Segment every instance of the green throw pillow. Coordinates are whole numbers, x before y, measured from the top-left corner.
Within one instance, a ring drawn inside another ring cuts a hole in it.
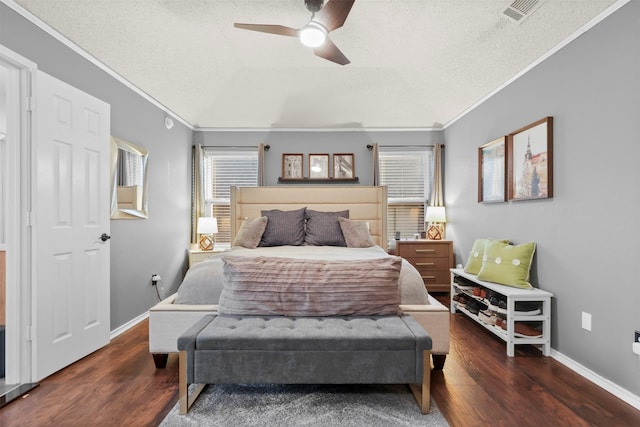
[[[486,242],[491,241],[491,239],[477,239],[474,244],[470,252],[469,257],[465,266],[463,270],[467,273],[477,275],[481,268],[484,255],[485,248]],[[500,242],[509,243],[509,240],[497,240]]]
[[[536,246],[535,242],[531,242],[515,246],[503,242],[495,241],[487,241],[485,246],[484,257],[481,268],[477,276],[481,280],[492,282],[515,287],[529,289],[533,286],[528,282],[531,263],[534,255]]]

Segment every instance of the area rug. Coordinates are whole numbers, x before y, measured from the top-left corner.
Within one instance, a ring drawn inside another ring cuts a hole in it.
[[[364,426],[368,427],[383,426],[449,426],[432,399],[430,413],[423,416],[407,385],[208,385],[186,415],[179,415],[177,403],[159,426],[164,427],[211,426],[297,426]]]

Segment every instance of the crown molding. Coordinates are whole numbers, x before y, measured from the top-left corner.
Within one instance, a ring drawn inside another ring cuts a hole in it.
[[[367,128],[363,127],[359,128],[288,128],[285,127],[281,128],[224,128],[202,127],[196,127],[193,131],[200,132],[259,132],[263,133],[268,132],[311,132],[315,133],[324,132],[441,132],[444,128],[428,128],[424,127],[408,128]]]

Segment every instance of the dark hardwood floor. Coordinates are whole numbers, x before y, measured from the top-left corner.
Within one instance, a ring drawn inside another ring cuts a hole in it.
[[[432,395],[438,406],[452,426],[640,426],[640,411],[609,394],[551,358],[542,357],[537,349],[520,346],[516,358],[508,358],[502,341],[462,315],[454,315],[451,324],[452,348],[443,370],[432,374]],[[166,369],[156,370],[148,351],[148,325],[145,321],[113,340],[109,345],[44,380],[26,396],[10,403],[0,410],[0,426],[157,426],[177,401],[178,373],[177,355],[170,356]]]

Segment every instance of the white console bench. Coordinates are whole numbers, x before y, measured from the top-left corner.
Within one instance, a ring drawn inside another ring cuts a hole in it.
[[[537,288],[525,289],[498,284],[479,280],[475,275],[467,273],[462,269],[451,269],[451,313],[461,312],[506,342],[507,354],[510,358],[514,356],[515,345],[528,344],[537,346],[545,356],[549,356],[551,348],[550,338],[551,322],[551,301],[552,293]],[[459,294],[463,294],[468,298],[477,300],[482,304],[486,304],[486,300],[473,294],[473,292],[456,282],[457,276],[465,279],[473,285],[492,293],[497,294],[506,300],[506,331],[500,327],[486,323],[480,320],[479,316],[458,305],[454,298]],[[534,323],[540,326],[540,336],[532,337],[516,336],[516,326],[518,322]],[[521,302],[529,303],[539,307],[540,313],[534,315],[521,313],[516,310],[516,305]]]

